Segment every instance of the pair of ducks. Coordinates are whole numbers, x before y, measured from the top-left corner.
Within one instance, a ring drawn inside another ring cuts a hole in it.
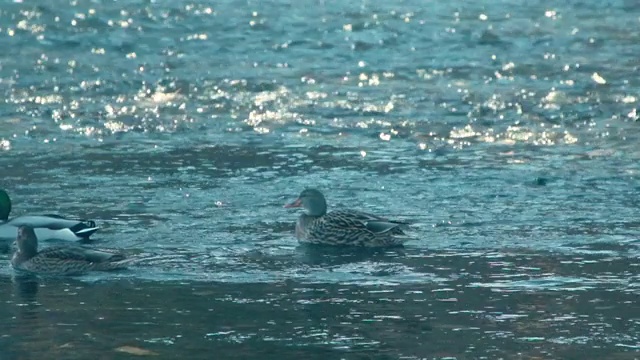
[[[95,249],[79,245],[50,247],[38,252],[38,238],[56,239],[61,237],[73,240],[86,239],[98,229],[93,221],[80,221],[70,220],[55,216],[25,216],[8,220],[11,204],[7,193],[0,189],[0,219],[6,222],[0,226],[0,235],[3,227],[7,228],[4,232],[15,232],[17,249],[10,262],[15,269],[36,272],[52,273],[66,275],[77,274],[89,271],[105,271],[125,268],[131,262],[124,255],[108,251]],[[391,220],[356,210],[337,210],[327,213],[327,205],[324,195],[316,189],[307,189],[302,191],[296,200],[284,206],[286,208],[302,208],[306,210],[297,220],[295,231],[296,236],[301,243],[339,246],[380,247],[401,246],[405,239],[400,236],[405,235],[403,230],[408,224],[404,222]]]
[[[93,221],[70,220],[56,215],[33,215],[21,216],[11,219],[9,217],[12,207],[10,198],[5,190],[0,189],[0,241],[6,242],[15,240],[16,249],[11,260],[11,264],[15,269],[35,273],[42,273],[58,275],[72,275],[79,274],[89,271],[107,271],[125,268],[129,261],[124,255],[106,250],[100,250],[75,244],[51,247],[38,251],[38,239],[45,240],[66,240],[71,241],[86,240],[99,229]]]

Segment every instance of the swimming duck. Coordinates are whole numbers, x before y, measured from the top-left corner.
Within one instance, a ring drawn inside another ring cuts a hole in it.
[[[15,251],[11,260],[11,264],[14,269],[35,273],[54,275],[76,275],[91,271],[107,271],[124,269],[129,262],[122,254],[87,247],[73,244],[66,246],[51,247],[38,251],[38,240],[33,229],[27,226],[20,226],[17,231],[18,235],[16,241],[17,250]]]
[[[57,215],[32,215],[20,216],[9,220],[9,216],[12,208],[11,200],[6,190],[0,189],[0,242],[5,241],[12,241],[16,239],[18,226],[28,226],[34,229],[37,236],[41,241],[52,240],[67,240],[71,241],[86,240],[99,229],[93,221],[67,219]]]
[[[296,200],[284,206],[286,208],[292,208],[303,207],[306,211],[297,220],[295,232],[297,238],[301,243],[371,247],[377,247],[400,246],[406,239],[395,237],[405,235],[402,228],[409,224],[404,222],[391,220],[356,210],[337,210],[327,213],[327,205],[324,195],[316,189],[307,189],[302,191]]]

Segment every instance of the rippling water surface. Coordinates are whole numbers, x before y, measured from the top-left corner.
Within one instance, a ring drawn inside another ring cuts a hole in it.
[[[0,273],[0,359],[46,358],[83,359],[150,355],[159,358],[204,358],[357,359],[638,358],[640,349],[639,205],[640,129],[637,110],[640,91],[640,8],[635,1],[584,2],[498,1],[481,3],[407,0],[386,2],[292,1],[1,1],[0,13],[0,185],[13,196],[14,214],[55,213],[95,219],[101,226],[94,243],[148,257],[147,263],[123,272],[68,279],[16,279],[4,254]],[[322,188],[331,207],[351,207],[414,222],[413,238],[403,249],[362,251],[300,247],[292,235],[296,213],[281,208],[307,186]]]

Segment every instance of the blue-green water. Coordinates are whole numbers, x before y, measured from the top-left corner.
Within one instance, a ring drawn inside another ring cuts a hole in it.
[[[126,358],[130,352],[151,351],[156,358],[402,359],[637,358],[640,347],[639,275],[640,125],[636,111],[640,94],[640,8],[634,1],[585,2],[501,1],[481,3],[407,0],[392,2],[269,2],[57,1],[0,1],[0,186],[13,195],[14,214],[55,213],[93,219],[101,226],[94,243],[150,257],[148,263],[124,272],[67,279],[15,279],[4,254],[0,273],[0,359],[47,358]],[[330,207],[350,207],[414,222],[414,238],[403,249],[359,252],[299,247],[292,233],[297,213],[281,208],[308,185],[324,190]]]

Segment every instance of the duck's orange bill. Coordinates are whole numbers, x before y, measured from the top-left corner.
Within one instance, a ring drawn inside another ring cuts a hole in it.
[[[302,201],[300,199],[296,199],[294,202],[287,204],[284,205],[284,208],[292,208],[301,207],[302,205]]]

